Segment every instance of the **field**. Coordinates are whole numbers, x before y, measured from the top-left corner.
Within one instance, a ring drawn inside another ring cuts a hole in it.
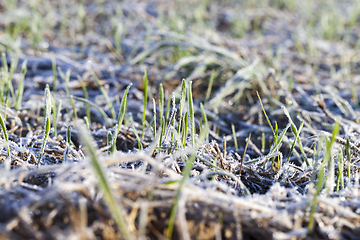
[[[360,140],[360,0],[318,0],[261,0],[249,1],[177,0],[173,1],[59,0],[0,0],[0,239],[266,239],[360,239]]]

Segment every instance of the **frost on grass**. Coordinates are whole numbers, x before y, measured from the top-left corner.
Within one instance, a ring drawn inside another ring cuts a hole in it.
[[[127,230],[136,238],[160,239],[172,232],[172,238],[192,239],[357,239],[359,235],[359,149],[358,54],[358,5],[356,1],[323,3],[312,1],[271,1],[258,7],[256,3],[231,1],[202,3],[191,1],[186,4],[162,1],[150,3],[106,0],[102,3],[79,1],[75,6],[65,0],[63,5],[24,2],[19,7],[8,1],[0,5],[0,13],[8,17],[0,18],[0,50],[2,54],[0,76],[0,111],[9,141],[0,138],[0,238],[21,239],[119,239],[124,238],[114,221],[111,208],[92,168],[75,121],[86,117],[87,128],[97,146],[96,155],[106,174],[114,199],[124,207]],[[51,93],[53,106],[44,109],[44,89],[48,83]],[[13,18],[14,8],[27,13],[21,18]],[[152,105],[143,100],[145,95],[153,99]],[[147,72],[148,84],[144,80],[144,65]],[[56,16],[47,24],[49,15]]]

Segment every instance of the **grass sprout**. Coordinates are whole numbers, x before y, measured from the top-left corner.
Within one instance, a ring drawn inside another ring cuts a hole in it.
[[[236,135],[235,127],[233,123],[232,122],[231,127],[233,135],[233,138],[235,150],[237,153],[238,149],[238,145]]]
[[[157,124],[156,119],[157,115],[156,108],[156,102],[154,98],[152,98],[153,108],[153,127],[154,137],[156,136],[156,132]]]
[[[188,158],[184,169],[182,173],[182,178],[179,183],[179,187],[176,195],[172,209],[170,214],[168,228],[167,232],[167,236],[170,240],[171,239],[173,231],[174,224],[179,202],[180,196],[181,198],[182,191],[185,185],[186,181],[190,175],[191,169],[192,171],[193,164],[196,158],[196,148],[198,147],[193,145],[193,150],[192,154]],[[203,143],[201,142],[205,141],[206,131],[204,131],[200,134],[198,143],[199,142]],[[190,88],[188,92],[191,92]],[[207,128],[207,125],[205,125],[205,128]],[[191,81],[190,83],[189,87],[190,85],[191,87]]]
[[[49,85],[46,85],[45,92],[45,96],[44,115],[44,136],[41,148],[40,153],[37,164],[39,165],[42,159],[44,153],[47,140],[49,136],[51,124],[51,115],[52,101],[52,97],[50,91]]]
[[[22,64],[22,72],[19,80],[19,84],[17,90],[16,98],[15,102],[15,106],[14,106],[16,110],[20,110],[21,109],[22,97],[23,97],[24,85],[25,76],[27,71],[27,60],[25,60]]]
[[[326,146],[325,154],[321,164],[320,167],[317,180],[316,187],[316,191],[314,195],[313,200],[311,204],[310,217],[308,225],[308,231],[310,234],[313,230],[314,224],[314,216],[316,208],[318,198],[320,194],[320,191],[323,189],[324,185],[324,180],[326,168],[327,165],[328,167],[329,162],[334,161],[330,158],[332,158],[331,149],[332,151],[332,145],[334,144],[335,140],[340,128],[340,123],[336,122],[332,132],[332,136],[331,136],[330,140],[329,140],[325,138]],[[329,191],[329,189],[332,185],[334,178],[327,177],[329,178],[330,185],[329,183],[327,187]]]
[[[99,106],[92,102],[87,99],[79,97],[72,96],[72,97],[74,100],[82,102],[87,104],[95,108],[104,118],[108,123],[111,127],[113,124],[111,120],[103,110],[103,109],[99,107]],[[69,99],[71,98],[69,97],[68,97]]]
[[[57,90],[57,84],[56,86],[57,79],[56,64],[56,60],[54,52],[51,52],[52,69],[53,77],[53,89],[52,87],[53,92],[56,92]]]
[[[115,109],[114,109],[112,101],[111,101],[109,96],[107,92],[103,86],[101,84],[99,79],[95,73],[92,74],[94,80],[96,83],[99,89],[103,95],[110,108],[112,118],[115,119],[116,119],[116,116]]]
[[[133,131],[138,143],[138,147],[141,152],[143,150],[143,146],[142,145],[141,140],[134,126],[134,124],[132,127]]]
[[[209,125],[207,117],[204,106],[201,102],[200,105],[200,106],[202,113],[202,114],[204,121],[204,125],[208,126],[203,129],[202,127],[202,130],[208,131],[209,127]],[[206,139],[206,141],[209,141],[209,133],[207,132],[205,133]]]
[[[11,154],[9,144],[8,133],[7,135],[6,125],[2,116],[0,114],[0,123],[4,138],[6,144],[7,152],[9,159],[11,159]]]
[[[60,100],[59,99],[58,103],[57,107],[56,107],[54,99],[52,97],[52,101],[53,117],[53,123],[54,133],[54,137],[58,136],[57,135],[57,123],[59,118],[62,105],[62,101]]]
[[[77,75],[77,77],[78,79],[81,84],[82,90],[83,90],[84,98],[88,100],[88,92],[85,85],[84,81],[80,75]],[[85,108],[87,119],[89,123],[91,122],[91,118],[90,105],[87,103],[86,102]]]
[[[65,74],[60,67],[58,67],[58,71],[60,75],[60,76],[65,82],[65,90],[68,97],[70,97],[71,93],[69,86],[70,77],[71,73],[71,71],[72,70],[68,69]]]
[[[188,93],[188,103],[189,111],[190,129],[191,141],[193,148],[195,145],[195,121],[194,110],[192,94],[192,81],[189,82]]]
[[[143,110],[142,127],[142,139],[144,139],[145,131],[146,112],[147,106],[148,84],[148,80],[146,68],[145,67],[144,74],[144,93],[143,106]]]
[[[301,123],[299,129],[297,129],[295,124],[293,122],[288,111],[284,105],[282,108],[285,114],[288,118],[291,125],[291,130],[292,128],[293,133],[295,136],[295,142],[297,142],[300,150],[302,154],[307,166],[310,166],[310,163],[309,163],[305,152],[304,151],[300,138],[300,133],[302,128],[304,124],[304,122]],[[292,147],[291,152],[293,148],[294,147]]]
[[[127,97],[129,90],[132,85],[132,83],[130,83],[127,87],[124,93],[123,97],[121,101],[118,117],[117,126],[116,124],[115,130],[113,134],[113,140],[111,145],[112,147],[112,149],[116,149],[116,142],[118,134],[120,131],[121,126],[126,112],[127,102]]]

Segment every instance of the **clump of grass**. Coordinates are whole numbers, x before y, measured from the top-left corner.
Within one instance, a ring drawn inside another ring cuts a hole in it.
[[[289,157],[293,149],[295,141],[296,143],[297,141],[300,150],[302,154],[304,159],[307,166],[310,166],[310,164],[307,159],[307,157],[304,151],[302,144],[300,140],[300,135],[302,128],[304,124],[304,121],[301,122],[299,129],[296,128],[296,126],[292,120],[289,113],[285,107],[283,106],[282,108],[285,114],[288,118],[291,125],[291,129],[292,129],[294,136],[295,134],[295,139],[290,152]]]
[[[37,164],[39,165],[42,159],[44,152],[46,143],[49,136],[51,124],[51,119],[50,121],[51,115],[52,101],[52,97],[50,91],[49,85],[47,83],[45,90],[45,96],[44,115],[44,135],[43,142],[41,148],[40,153]]]
[[[115,130],[115,131],[113,134],[113,138],[111,146],[113,146],[110,148],[114,151],[115,148],[116,150],[116,144],[117,136],[120,131],[121,126],[126,112],[127,101],[127,97],[128,93],[129,90],[132,85],[132,83],[130,83],[126,89],[122,99],[121,102],[119,111],[117,124]]]
[[[272,154],[279,150],[281,146],[286,133],[288,129],[291,125],[291,123],[288,123],[287,125],[279,135],[278,132],[278,127],[276,121],[275,124],[275,130],[273,127],[267,115],[261,99],[259,93],[257,92],[258,99],[259,99],[262,110],[272,131],[274,139],[274,141],[270,149],[269,154]],[[280,159],[280,157],[279,156],[278,163],[279,163],[279,167],[281,166]],[[274,163],[274,157],[272,160],[272,166]]]
[[[328,166],[330,168],[329,164],[333,164],[332,153],[331,155],[332,146],[334,143],[336,139],[336,137],[339,132],[340,126],[339,122],[335,122],[335,126],[334,126],[330,140],[329,141],[326,137],[325,139],[326,147],[325,154],[319,169],[316,186],[316,191],[314,195],[313,200],[311,203],[310,217],[308,225],[308,233],[311,233],[313,231],[314,223],[314,216],[316,209],[317,204],[317,200],[320,194],[320,193],[324,186],[325,176],[326,167]],[[328,182],[331,183],[326,185],[327,189],[330,190],[330,188],[333,184],[334,178],[330,178],[330,176],[328,176]]]

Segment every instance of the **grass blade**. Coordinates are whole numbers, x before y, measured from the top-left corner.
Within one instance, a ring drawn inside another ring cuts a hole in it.
[[[120,131],[121,126],[126,112],[127,102],[127,98],[128,92],[130,88],[132,85],[132,83],[130,83],[126,89],[121,102],[118,116],[118,120],[117,125],[113,134],[113,139],[112,144],[113,148],[117,149],[116,148],[116,144],[117,136]]]
[[[92,74],[94,80],[96,83],[99,89],[103,95],[105,99],[109,106],[111,113],[112,118],[115,119],[116,119],[116,116],[115,109],[114,109],[112,101],[111,101],[107,92],[104,87],[100,84],[100,80],[99,79],[95,73]]]
[[[15,104],[15,108],[16,110],[20,110],[21,109],[21,105],[23,93],[24,87],[24,81],[27,70],[27,60],[25,60],[22,65],[22,72],[19,81],[19,83],[16,98]]]
[[[85,85],[84,81],[80,75],[77,75],[78,80],[80,81],[84,96],[84,98],[88,100],[88,92]],[[91,119],[90,105],[86,103],[85,106],[86,115],[89,122],[90,125]]]
[[[189,82],[188,95],[188,105],[189,109],[190,127],[191,139],[192,147],[195,147],[195,121],[194,110],[192,94],[192,81]]]
[[[262,109],[265,116],[270,127],[273,133],[275,139],[276,137],[276,135],[272,125],[267,115],[263,105],[262,101],[258,92],[257,91],[257,95],[259,99],[261,106]]]
[[[2,116],[0,114],[0,123],[3,134],[7,149],[7,151],[9,159],[11,159],[11,155],[9,146],[9,142],[6,128],[6,125]]]
[[[87,99],[79,97],[77,97],[73,96],[73,99],[79,101],[83,102],[87,104],[88,104],[93,107],[97,110],[98,110],[100,114],[104,117],[105,121],[107,121],[109,125],[110,126],[114,125],[113,124],[111,120],[107,115],[99,106],[92,102]],[[68,98],[70,98],[69,96]]]
[[[57,79],[56,64],[56,60],[54,52],[51,52],[52,69],[53,77],[53,92],[56,92],[57,91],[57,87],[56,85]]]
[[[335,125],[333,129],[332,135],[330,139],[330,141],[326,139],[325,138],[326,144],[326,149],[324,157],[322,163],[320,167],[318,178],[316,186],[316,190],[311,206],[310,217],[308,225],[308,233],[310,233],[313,231],[314,223],[314,215],[316,210],[317,200],[318,197],[324,185],[325,169],[325,168],[328,164],[329,160],[331,161],[331,152],[333,143],[335,142],[336,136],[338,133],[340,128],[340,124],[337,122],[335,122]],[[329,179],[332,181],[335,179]],[[327,188],[329,187],[328,185]]]
[[[144,103],[143,110],[142,127],[142,139],[144,139],[145,131],[145,127],[146,113],[147,105],[148,85],[148,80],[146,68],[145,67],[144,74]]]
[[[233,123],[232,122],[231,127],[233,135],[235,149],[236,153],[238,150],[238,145],[236,136],[235,127]]]
[[[50,123],[52,103],[52,99],[49,86],[47,83],[45,90],[45,101],[44,112],[45,116],[44,117],[44,136],[42,146],[40,152],[40,153],[37,164],[39,165],[42,159],[44,153],[45,147],[50,131],[51,123]]]
[[[201,108],[202,114],[204,121],[204,125],[208,126],[204,129],[207,130],[209,129],[209,126],[207,116],[205,111],[204,106],[201,102],[200,105]],[[204,133],[206,134],[206,141],[209,141],[209,134],[208,132]],[[237,145],[236,148],[237,150]]]
[[[125,215],[125,211],[122,206],[120,202],[116,200],[112,190],[109,184],[109,181],[105,172],[105,171],[101,165],[97,155],[96,154],[97,147],[94,143],[94,141],[92,137],[89,133],[86,128],[83,124],[79,124],[79,136],[83,144],[86,148],[89,157],[98,181],[99,190],[100,189],[104,195],[104,198],[110,210],[110,212],[114,218],[117,224],[119,229],[121,232],[124,239],[133,239],[133,237],[129,231],[126,220]]]
[[[157,124],[156,119],[157,115],[156,110],[156,102],[154,98],[152,98],[153,106],[153,125],[154,139],[156,136],[156,132]]]

